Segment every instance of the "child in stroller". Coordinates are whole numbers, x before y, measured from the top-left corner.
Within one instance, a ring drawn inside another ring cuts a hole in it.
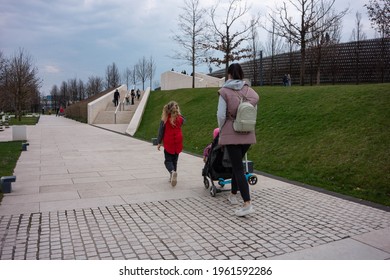
[[[203,152],[203,160],[205,164],[209,156],[212,146],[213,143],[215,139],[219,134],[219,128],[215,128],[213,132],[213,142],[209,143],[205,148]]]
[[[232,173],[232,168],[228,157],[226,152],[224,152],[224,148],[218,144],[219,134],[219,128],[215,128],[213,134],[214,138],[212,143],[206,146],[203,153],[203,158],[205,165],[202,171],[203,180],[205,188],[208,189],[210,186],[210,195],[214,197],[218,193],[224,191],[230,191],[230,189],[224,189],[224,186],[231,183]],[[255,185],[257,182],[257,176],[249,172],[248,171],[248,162],[246,158],[244,163],[246,172],[245,175],[247,180],[250,185]],[[214,181],[218,181],[219,188],[215,187]]]

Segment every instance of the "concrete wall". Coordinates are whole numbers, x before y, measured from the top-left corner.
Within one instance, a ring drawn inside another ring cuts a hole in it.
[[[192,76],[173,71],[168,71],[161,74],[161,90],[169,90],[183,88],[192,88]],[[195,73],[195,88],[216,87],[221,87],[224,82],[224,78],[220,79],[221,78],[216,78],[205,74],[199,73]]]
[[[116,89],[114,89],[105,95],[93,101],[88,104],[88,124],[93,124],[93,123],[100,111],[105,111],[108,105],[111,104],[114,97],[114,93]],[[119,90],[120,94],[120,100],[123,100],[127,91],[127,88],[125,84],[117,88]]]
[[[143,94],[142,98],[139,104],[138,105],[136,110],[125,132],[131,136],[134,136],[142,120],[143,112],[144,114],[145,109],[150,93],[150,87],[148,87]]]

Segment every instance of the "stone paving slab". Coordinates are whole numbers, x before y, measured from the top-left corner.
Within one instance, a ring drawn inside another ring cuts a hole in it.
[[[344,239],[327,244],[323,245],[313,248],[305,249],[301,251],[290,253],[280,256],[269,258],[272,260],[380,260],[389,259],[390,253],[382,251],[370,246],[352,239]]]
[[[390,228],[385,228],[385,229],[373,231],[365,234],[360,235],[353,237],[353,239],[373,247],[383,251],[390,254]]]
[[[192,259],[210,260],[219,259],[390,259],[390,212],[265,176],[258,175],[258,184],[251,187],[253,202],[257,213],[248,217],[239,218],[233,215],[236,207],[228,204],[226,191],[212,198],[204,187],[201,172],[203,165],[201,158],[184,153],[180,155],[178,184],[174,189],[169,185],[167,173],[163,165],[163,154],[149,143],[63,118],[44,116],[36,126],[28,128],[29,149],[21,155],[15,170],[17,180],[13,185],[12,193],[6,194],[0,206],[0,259],[46,259],[177,259],[181,260]]]

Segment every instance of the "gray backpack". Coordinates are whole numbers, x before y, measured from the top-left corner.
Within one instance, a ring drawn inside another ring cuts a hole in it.
[[[257,108],[250,103],[247,99],[246,96],[239,96],[240,100],[240,103],[238,107],[235,120],[233,122],[233,127],[234,131],[242,133],[245,133],[255,131],[256,122],[257,116]]]

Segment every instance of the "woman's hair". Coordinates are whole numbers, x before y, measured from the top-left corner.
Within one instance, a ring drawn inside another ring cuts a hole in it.
[[[236,63],[232,63],[228,68],[228,74],[230,74],[232,79],[239,80],[243,80],[244,76],[244,74],[240,64]]]
[[[170,122],[172,126],[176,126],[176,119],[181,113],[180,114],[180,109],[176,101],[171,101],[163,107],[162,114],[161,118],[164,123],[167,121],[169,115],[170,117]]]

